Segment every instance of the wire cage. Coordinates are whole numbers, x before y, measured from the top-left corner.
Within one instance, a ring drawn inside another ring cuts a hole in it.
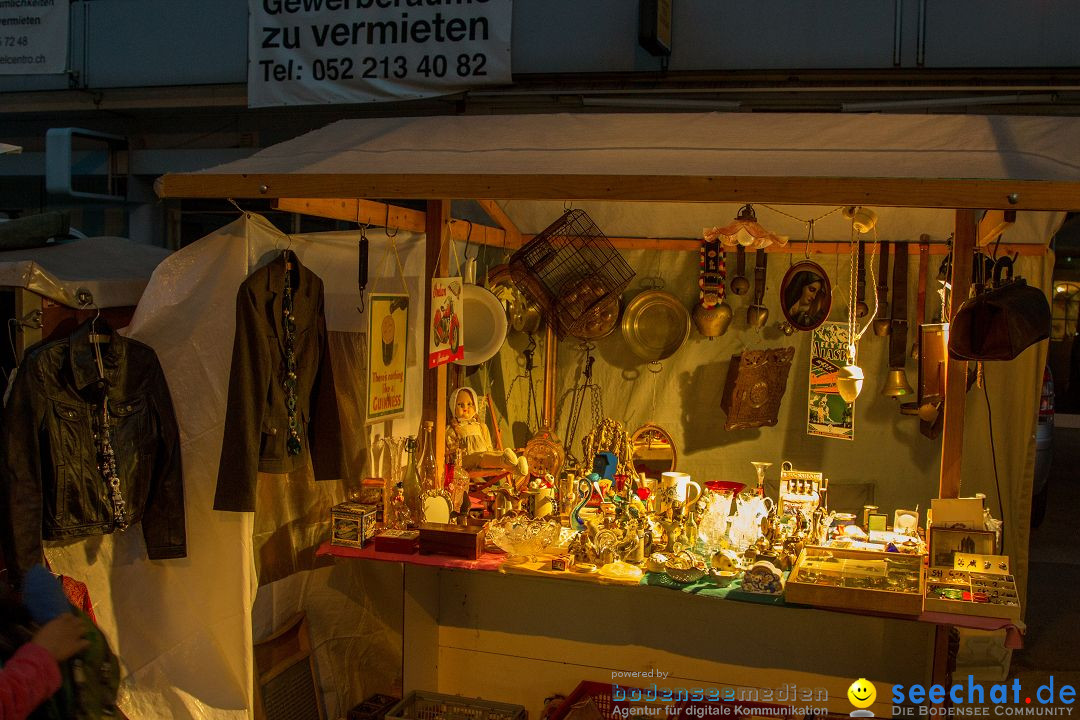
[[[594,316],[605,311],[612,299],[618,298],[634,276],[633,270],[604,234],[584,211],[571,209],[513,254],[508,262],[511,275],[525,295],[539,306],[546,320],[552,324],[559,338],[580,335]]]

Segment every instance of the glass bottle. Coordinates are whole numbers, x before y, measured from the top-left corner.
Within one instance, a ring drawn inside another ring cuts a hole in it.
[[[418,524],[421,516],[420,498],[421,492],[421,483],[416,460],[417,438],[410,436],[406,441],[405,449],[408,456],[408,465],[402,483],[402,492],[405,504],[414,523]]]
[[[457,508],[461,508],[466,501],[470,483],[470,479],[467,470],[464,468],[463,451],[460,445],[455,452],[455,456],[449,491],[451,495],[452,507]]]
[[[424,421],[421,433],[422,441],[419,445],[419,454],[418,469],[421,492],[442,489],[443,473],[439,472],[437,467],[434,444],[434,421]]]

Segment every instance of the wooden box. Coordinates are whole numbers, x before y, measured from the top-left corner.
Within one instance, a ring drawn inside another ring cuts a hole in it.
[[[1008,619],[1015,622],[1021,619],[1021,607],[1013,576],[1008,569],[1008,557],[989,555],[957,555],[953,567],[931,567],[927,578],[924,610],[929,611]],[[978,559],[978,571],[965,569],[976,565],[964,562],[964,558]],[[997,561],[1002,561],[999,568]]]
[[[331,507],[331,521],[332,527],[330,545],[360,548],[375,535],[376,519],[376,506],[352,502],[344,502]]]
[[[413,530],[402,530],[386,529],[374,537],[374,547],[376,551],[406,554],[412,554],[417,552],[419,548],[419,531]]]
[[[920,555],[818,547],[812,546],[802,551],[786,583],[785,597],[787,601],[821,607],[871,611],[887,614],[918,615],[922,610],[925,582],[924,557]]]
[[[732,356],[721,401],[721,409],[726,413],[725,430],[734,430],[777,425],[778,413],[794,354],[794,347],[762,350],[748,350]]]
[[[443,554],[473,560],[479,559],[483,552],[485,528],[476,526],[466,526],[437,523],[422,523],[419,527],[420,554]]]

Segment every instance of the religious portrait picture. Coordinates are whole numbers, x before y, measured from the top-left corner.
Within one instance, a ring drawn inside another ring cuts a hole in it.
[[[786,319],[796,330],[810,331],[818,327],[828,318],[831,307],[832,289],[827,275],[821,266],[809,260],[805,260],[796,263],[790,267],[783,279],[780,290],[781,308]]]

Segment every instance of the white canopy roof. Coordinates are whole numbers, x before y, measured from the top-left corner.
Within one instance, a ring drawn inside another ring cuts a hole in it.
[[[673,113],[669,114],[591,114],[454,116],[344,120],[263,150],[250,157],[196,173],[168,175],[159,180],[159,194],[178,197],[360,197],[574,199],[755,202],[1035,209],[1071,209],[1080,206],[1080,118],[959,115]]]

